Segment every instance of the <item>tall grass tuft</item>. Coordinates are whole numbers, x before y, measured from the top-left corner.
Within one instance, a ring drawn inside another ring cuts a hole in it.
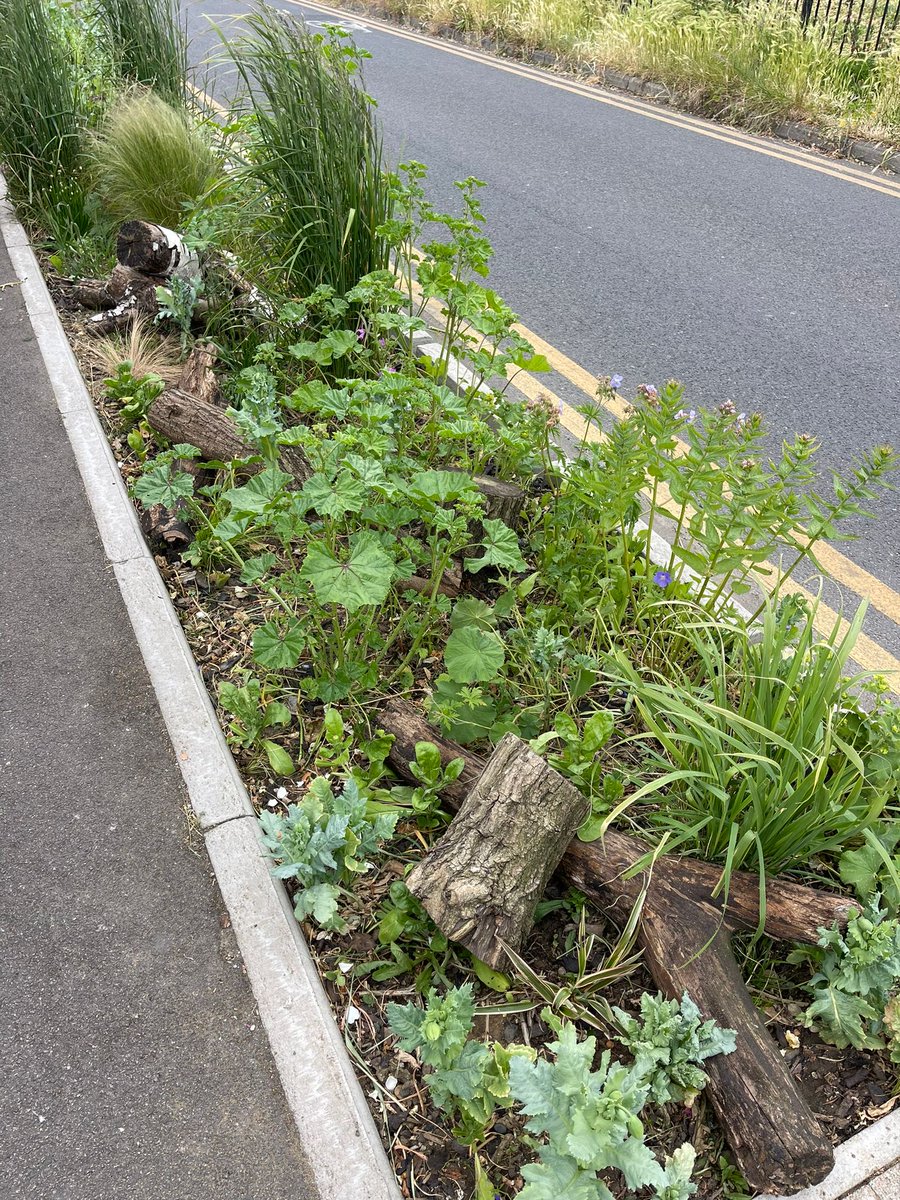
[[[387,247],[377,231],[390,211],[388,187],[382,168],[382,145],[370,102],[359,83],[357,51],[337,37],[313,34],[301,23],[262,5],[247,18],[248,34],[227,47],[243,81],[255,120],[255,145],[248,171],[267,195],[266,252],[272,257],[269,266],[284,272],[292,289],[310,291],[323,282],[342,292],[349,290],[364,274],[387,265]]]
[[[79,84],[78,69],[58,23],[54,22],[44,0],[0,0],[0,155],[12,195],[23,214],[40,224],[45,231],[59,232],[63,239],[87,235],[92,225],[86,186],[85,134],[87,119]]]
[[[116,220],[143,219],[174,229],[182,227],[192,211],[213,185],[217,174],[217,159],[201,132],[183,109],[174,107],[152,92],[143,91],[125,95],[111,111],[92,142],[92,159],[97,190],[110,217]]]
[[[169,102],[177,105],[184,104],[187,69],[188,40],[186,29],[177,0],[96,0],[111,57],[120,76],[124,81],[152,88]]]

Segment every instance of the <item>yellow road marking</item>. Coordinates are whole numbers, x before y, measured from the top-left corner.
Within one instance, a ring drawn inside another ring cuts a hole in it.
[[[900,184],[887,179],[874,180],[840,167],[817,162],[809,155],[775,147],[749,135],[723,131],[712,127],[700,119],[673,112],[662,112],[653,106],[619,98],[590,87],[566,80],[468,48],[406,30],[379,19],[355,14],[310,0],[285,0],[290,4],[340,18],[353,17],[382,32],[459,57],[560,90],[659,122],[780,160],[900,199]]]

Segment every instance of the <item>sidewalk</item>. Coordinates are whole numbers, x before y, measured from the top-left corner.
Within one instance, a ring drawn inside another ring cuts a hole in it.
[[[0,240],[0,793],[4,816],[0,878],[0,1064],[0,1193],[35,1200],[318,1200],[201,838],[191,845],[186,793],[118,588],[102,547],[6,250]]]

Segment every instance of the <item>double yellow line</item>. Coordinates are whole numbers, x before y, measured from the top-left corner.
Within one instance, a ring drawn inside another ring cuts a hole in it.
[[[895,181],[886,175],[870,176],[865,170],[825,159],[816,153],[779,145],[772,140],[717,125],[703,119],[650,103],[600,90],[592,85],[555,75],[545,70],[499,58],[488,53],[405,29],[389,22],[311,0],[284,0],[296,7],[312,10],[334,19],[335,23],[350,19],[395,37],[475,62],[506,74],[516,76],[657,122],[776,159],[880,193],[900,199],[900,180]]]

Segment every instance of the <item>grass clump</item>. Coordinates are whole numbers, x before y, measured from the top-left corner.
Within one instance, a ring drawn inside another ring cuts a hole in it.
[[[176,0],[96,0],[109,54],[120,78],[128,82],[152,88],[172,104],[184,104],[188,40],[183,20]]]
[[[228,48],[246,88],[253,120],[255,142],[248,172],[268,198],[264,251],[268,256],[267,267],[278,268],[293,289],[313,290],[320,282],[346,292],[363,276],[387,264],[386,246],[378,231],[389,212],[388,185],[382,171],[382,142],[372,114],[372,102],[359,85],[359,63],[364,54],[337,34],[313,34],[301,23],[263,6],[247,18],[248,35]]]
[[[0,0],[0,157],[13,197],[25,215],[40,224],[48,232],[58,232],[60,241],[76,239],[91,230],[92,218],[88,201],[85,145],[88,106],[79,83],[80,71],[59,22],[55,22],[43,0]]]
[[[217,171],[216,156],[200,130],[182,109],[177,109],[152,92],[138,92],[125,97],[110,113],[93,141],[92,155],[96,185],[106,210],[114,220],[144,219],[172,228],[179,228],[189,213],[207,193],[215,180]]]

